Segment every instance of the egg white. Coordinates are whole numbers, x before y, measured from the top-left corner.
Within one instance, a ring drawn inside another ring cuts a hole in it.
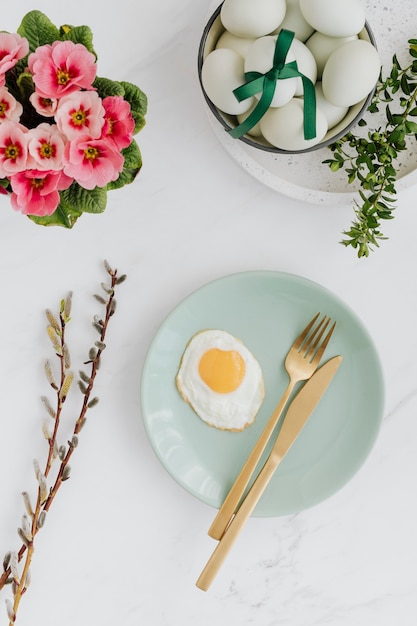
[[[182,357],[176,378],[177,387],[181,395],[199,417],[209,425],[223,430],[240,431],[252,424],[265,396],[263,377],[261,367],[254,356],[241,341],[225,331],[215,329],[202,331],[193,336],[187,345]],[[218,393],[212,390],[202,379],[199,374],[199,362],[203,355],[212,348],[217,348],[225,351],[234,350],[240,354],[245,364],[245,373],[242,381],[238,388],[228,393]]]

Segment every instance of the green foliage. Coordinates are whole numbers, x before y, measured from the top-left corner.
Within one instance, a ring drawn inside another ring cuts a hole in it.
[[[417,139],[417,123],[411,119],[417,116],[417,59],[417,38],[408,41],[411,61],[407,67],[402,68],[395,53],[392,59],[392,67],[387,78],[380,77],[371,103],[368,109],[370,114],[378,113],[385,104],[385,125],[378,128],[370,128],[364,118],[358,125],[369,128],[365,137],[356,135],[351,132],[330,146],[333,153],[332,158],[324,161],[333,172],[344,168],[349,183],[360,182],[359,198],[354,203],[355,218],[350,228],[343,233],[345,237],[341,243],[354,248],[357,252],[358,257],[365,257],[386,238],[381,231],[381,221],[394,218],[396,195],[397,164],[402,152],[408,149],[410,139]]]
[[[104,98],[108,96],[124,96],[124,89],[120,83],[109,79],[100,77],[96,77],[92,87],[96,88],[101,98]]]
[[[59,31],[45,15],[38,10],[34,10],[25,15],[17,31],[19,35],[26,38],[29,43],[29,53],[33,52],[37,47],[48,44],[52,44],[56,40],[60,40],[60,35]]]
[[[131,83],[123,81],[121,84],[125,90],[124,97],[130,104],[133,117],[135,121],[135,133],[138,133],[142,129],[145,124],[145,115],[147,111],[147,96],[135,85]]]
[[[91,52],[95,54],[93,46],[93,35],[91,29],[87,26],[74,26],[64,25],[58,28],[50,21],[48,17],[38,10],[33,10],[26,14],[17,30],[18,34],[27,39],[29,43],[29,53],[34,52],[37,47],[49,44],[50,46],[54,41],[61,40],[70,40],[76,43],[81,43]]]
[[[124,157],[124,167],[117,180],[107,184],[107,189],[110,190],[120,188],[127,184],[130,184],[135,179],[141,168],[142,164],[142,159],[139,147],[134,139],[131,144],[121,152]]]
[[[70,26],[66,25],[60,27],[60,40],[69,40],[76,44],[79,43],[83,44],[87,49],[97,57],[93,45],[93,34],[91,30],[88,26]]]
[[[0,179],[0,185],[7,193],[10,189],[10,183],[8,179],[7,178],[4,178]]]
[[[92,190],[87,190],[83,188],[74,181],[69,188],[60,192],[61,201],[54,213],[50,216],[39,217],[37,216],[28,216],[37,224],[48,226],[54,225],[68,228],[72,228],[76,221],[84,212],[89,213],[102,213],[105,209],[107,201],[107,193],[105,189],[96,187]]]
[[[74,213],[78,210],[82,212],[93,213],[98,214],[103,212],[106,208],[107,198],[106,189],[97,187],[91,190],[83,189],[78,183],[74,182],[69,188],[61,192],[61,203],[65,208]]]
[[[145,126],[145,115],[147,111],[147,95],[135,85],[129,82],[124,81],[120,82],[97,76],[93,84],[102,99],[108,96],[121,96],[130,104],[131,112],[135,122],[134,134],[138,133]]]
[[[82,213],[82,211],[78,210],[74,212],[64,206],[61,202],[53,214],[49,216],[38,216],[32,215],[28,216],[31,220],[37,224],[44,226],[62,226],[69,229],[72,228],[78,218]]]

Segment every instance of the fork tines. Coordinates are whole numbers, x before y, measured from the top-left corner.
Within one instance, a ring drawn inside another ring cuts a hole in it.
[[[331,337],[337,322],[335,322],[331,326],[327,334],[323,339],[321,343],[320,342],[331,321],[331,318],[325,315],[313,329],[315,323],[320,315],[318,312],[305,329],[298,339],[298,351],[304,353],[304,357],[310,360],[314,358],[320,359]]]

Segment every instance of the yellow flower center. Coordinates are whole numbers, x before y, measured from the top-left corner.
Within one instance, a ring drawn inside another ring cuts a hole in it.
[[[52,145],[47,143],[43,143],[40,148],[39,152],[41,157],[48,158],[49,158],[53,157],[54,153],[54,149]]]
[[[5,117],[7,111],[9,107],[7,103],[8,102],[1,101],[0,104],[0,118]]]
[[[33,178],[31,181],[31,185],[33,189],[38,190],[42,189],[44,185],[45,180],[40,178]]]
[[[97,148],[90,146],[84,150],[84,152],[85,158],[91,161],[93,161],[99,156],[99,152]]]
[[[62,69],[58,69],[57,72],[57,81],[59,85],[66,85],[69,81],[71,77],[68,71]]]
[[[19,156],[20,151],[18,146],[14,144],[9,144],[11,145],[7,146],[4,153],[6,158],[13,160],[16,160]]]
[[[71,115],[72,120],[75,126],[81,126],[85,125],[87,117],[86,112],[81,109],[77,111],[74,111]]]

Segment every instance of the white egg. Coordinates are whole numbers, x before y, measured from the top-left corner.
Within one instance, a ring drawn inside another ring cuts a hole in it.
[[[181,395],[203,421],[216,428],[239,431],[245,428],[253,422],[264,398],[264,384],[261,368],[254,356],[241,341],[225,331],[213,329],[202,331],[193,336],[187,345],[183,354],[176,378],[177,387]]]
[[[344,119],[348,112],[349,107],[336,106],[328,101],[324,96],[321,82],[317,82],[315,85],[316,97],[316,105],[324,115],[327,121],[329,130],[336,126],[340,122]]]
[[[249,48],[244,63],[244,72],[256,71],[263,74],[269,71],[272,67],[276,41],[278,39],[274,36],[267,36],[256,39]],[[289,79],[278,80],[273,98],[270,106],[275,107],[279,107],[289,102],[296,92],[297,84],[297,78],[287,78]],[[287,53],[286,62],[295,61],[295,57],[291,50]],[[260,98],[262,94],[258,93],[255,98]]]
[[[310,79],[315,84],[317,77],[317,65],[313,55],[306,45],[297,39],[294,39],[289,50],[289,52],[293,53],[296,61],[297,61],[297,66],[299,71]],[[297,96],[302,96],[304,92],[302,80],[301,78],[296,78],[297,84],[295,94]]]
[[[245,83],[244,70],[244,60],[237,52],[227,49],[219,49],[213,51],[208,55],[203,64],[201,74],[201,81],[208,98],[212,101],[215,106],[225,113],[233,115],[243,113],[249,109],[253,102],[254,98],[249,98],[239,103],[232,90]]]
[[[372,44],[364,40],[359,39],[345,43],[334,51],[329,58],[323,70],[322,85],[324,95],[327,100],[337,106],[351,106],[361,101],[372,91],[378,79],[381,67],[378,52]]]
[[[364,28],[365,22],[365,10],[361,0],[300,0],[300,9],[306,21],[318,31],[329,36],[336,37],[340,37],[351,36],[357,34]]]
[[[328,129],[326,118],[322,112],[317,108],[316,113],[316,137],[307,141],[304,137],[304,99],[294,98],[288,103],[281,108],[270,108],[260,121],[260,125],[262,133],[265,139],[274,146],[283,150],[292,151],[297,151],[309,148],[319,143],[324,137]]]
[[[284,20],[280,25],[278,29],[286,29],[295,33],[295,37],[301,41],[304,42],[311,36],[315,29],[308,23],[301,12],[299,4],[299,0],[287,0],[287,8]]]
[[[253,43],[254,39],[252,38],[246,38],[238,37],[227,31],[224,31],[217,41],[216,48],[217,49],[225,48],[233,50],[245,58],[249,46]]]
[[[252,127],[252,128],[247,131],[247,135],[258,138],[262,136],[262,135],[259,122]],[[252,112],[258,104],[258,101],[255,101],[255,102],[248,111],[243,114],[237,116],[238,123],[240,124],[246,120],[247,118]]]
[[[321,79],[324,67],[330,55],[340,46],[349,41],[357,39],[357,35],[353,35],[349,37],[330,37],[317,31],[305,42],[308,48],[312,53],[316,61],[317,67],[317,75],[318,79]]]
[[[280,25],[284,18],[286,10],[286,4],[285,0],[225,0],[221,6],[220,17],[225,29],[238,36],[248,38],[254,38],[263,36],[272,32]]]

